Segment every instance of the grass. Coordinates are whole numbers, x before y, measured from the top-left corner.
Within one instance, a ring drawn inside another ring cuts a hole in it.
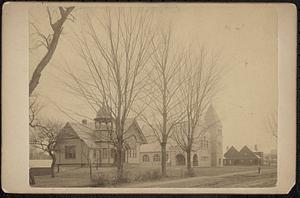
[[[89,186],[98,187],[112,187],[120,185],[115,182],[116,174],[116,167],[107,167],[93,168],[92,171],[93,178],[91,181],[89,174],[89,168],[85,167],[72,167],[62,168],[61,166],[59,174],[58,172],[55,178],[48,176],[36,176],[35,178],[36,182],[35,187],[85,187]],[[160,181],[160,182],[181,179],[185,177],[186,167],[167,167],[168,178],[160,178],[160,166],[138,166],[128,165],[124,167],[125,182],[131,183],[132,185],[142,183]],[[256,171],[258,167],[252,166],[238,166],[230,167],[225,167],[194,168],[194,170],[196,177],[202,177],[213,176],[211,177],[227,174],[248,171]],[[215,178],[211,180],[207,179],[200,183],[204,186],[200,187],[213,186],[226,186],[226,180],[228,180],[231,185],[239,185],[239,181],[246,182],[259,179],[252,175],[242,176],[237,177]],[[248,184],[254,187],[257,185],[273,185],[274,181],[268,184],[269,180],[263,181],[261,176],[259,176],[260,182]],[[262,171],[269,169],[275,168],[273,167],[262,167]],[[271,175],[276,181],[276,175]],[[184,187],[183,185],[178,187]]]

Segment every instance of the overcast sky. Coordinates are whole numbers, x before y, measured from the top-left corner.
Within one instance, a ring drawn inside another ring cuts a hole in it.
[[[271,135],[266,129],[266,120],[277,108],[277,21],[276,14],[272,8],[252,6],[248,7],[241,5],[220,5],[178,6],[169,4],[167,9],[162,8],[160,13],[165,13],[165,18],[171,19],[178,44],[189,42],[203,44],[210,52],[217,52],[221,54],[219,64],[225,71],[220,83],[222,89],[213,102],[216,110],[223,124],[223,147],[234,145],[239,149],[245,144],[253,148],[256,143],[262,151],[268,151],[275,148],[275,142]],[[84,17],[88,13],[100,16],[103,9],[80,7],[74,13],[75,23],[68,21],[64,26],[63,34],[61,38],[52,60],[43,72],[40,83],[35,91],[43,98],[43,102],[47,104],[43,111],[43,116],[65,121],[70,119],[54,106],[52,102],[64,108],[92,117],[94,113],[88,110],[85,103],[67,92],[63,84],[64,76],[62,72],[67,62],[69,67],[76,68],[82,63],[79,59],[74,47],[75,39],[74,32],[79,32],[84,21]],[[29,13],[30,19],[42,32],[50,32],[46,8],[32,8]],[[32,49],[30,53],[30,76],[44,51],[40,49]],[[32,44],[35,37],[31,35],[30,44]],[[30,31],[34,31],[31,26]]]

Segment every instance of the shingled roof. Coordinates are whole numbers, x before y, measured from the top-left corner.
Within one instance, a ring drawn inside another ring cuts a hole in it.
[[[257,159],[261,158],[261,157],[253,152],[246,146],[245,146],[239,151],[236,150],[234,146],[230,146],[232,147],[224,154],[225,159]]]
[[[72,135],[84,141],[88,147],[93,148],[97,148],[98,146],[95,141],[96,140],[95,131],[95,123],[93,122],[87,122],[86,124],[70,122],[67,122],[63,129],[61,130],[60,135],[63,135],[62,136],[67,133],[72,133],[69,135]],[[139,126],[139,125],[135,119],[128,119],[125,123],[125,138],[131,136],[135,136],[138,142],[142,144],[146,144],[148,142],[147,141],[142,131]],[[67,130],[65,129],[69,128],[72,130]],[[136,131],[135,133],[133,132]]]
[[[253,152],[246,146],[245,146],[240,150],[239,155],[240,153],[240,159],[256,159],[261,158]]]
[[[224,154],[224,157],[227,159],[238,159],[240,158],[240,154],[238,150],[235,150],[237,149],[233,146],[231,146],[229,150]]]

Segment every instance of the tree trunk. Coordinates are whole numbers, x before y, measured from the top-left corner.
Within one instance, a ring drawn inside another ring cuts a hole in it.
[[[118,146],[116,152],[116,161],[117,171],[117,175],[118,181],[121,181],[123,178],[123,152],[122,146]]]
[[[92,180],[92,164],[90,160],[89,167],[90,180]]]
[[[61,18],[57,20],[57,22],[53,24],[52,24],[51,20],[50,22],[53,32],[53,37],[48,47],[47,45],[47,52],[40,62],[38,64],[34,71],[31,79],[29,85],[29,95],[30,97],[32,93],[39,83],[40,78],[43,70],[50,61],[56,49],[63,27],[62,27],[68,16],[72,11],[75,7],[70,7],[65,9],[64,11],[62,7],[60,7],[61,14]],[[50,14],[48,18],[51,18]]]
[[[167,177],[166,166],[166,143],[161,143],[161,153],[162,157],[161,162],[162,173],[162,177]]]
[[[54,171],[56,162],[56,158],[55,154],[50,154],[51,158],[52,158],[51,169],[51,176],[54,177],[55,177],[55,169]]]
[[[59,31],[55,32],[54,32],[52,41],[45,56],[42,59],[37,66],[34,72],[30,81],[29,88],[29,95],[30,97],[32,93],[37,86],[39,82],[41,75],[41,73],[46,66],[49,62],[53,55],[57,46],[59,38],[61,33],[61,28]]]
[[[187,170],[189,177],[191,174],[192,169],[191,164],[191,150],[187,150]]]

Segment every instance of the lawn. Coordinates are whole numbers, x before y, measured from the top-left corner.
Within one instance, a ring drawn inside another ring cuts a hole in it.
[[[92,180],[90,179],[89,168],[85,167],[67,167],[63,168],[60,168],[60,172],[56,174],[55,179],[50,176],[36,176],[35,179],[36,183],[33,187],[85,187],[89,186],[100,187],[111,187],[120,185],[114,182],[114,178],[116,178],[116,168],[112,167],[101,167],[97,169],[94,167],[92,170]],[[180,179],[185,178],[186,168],[184,167],[168,167],[167,172],[169,177],[165,178],[160,178],[160,167],[146,166],[138,166],[128,165],[124,167],[124,173],[126,180],[124,181],[132,184],[137,183],[141,183],[151,181],[163,181],[176,180]],[[234,173],[249,171],[256,171],[258,167],[252,166],[233,166],[231,167],[220,167],[198,168],[194,168],[195,176],[198,177],[215,176],[227,174]],[[262,167],[262,171],[269,169],[275,169],[275,167],[267,167]],[[249,178],[245,177],[241,177],[245,183]],[[235,179],[229,177],[230,181]],[[218,181],[214,180],[210,182]]]

